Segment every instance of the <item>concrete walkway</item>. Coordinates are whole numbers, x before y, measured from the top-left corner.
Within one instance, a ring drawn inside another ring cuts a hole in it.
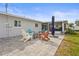
[[[55,53],[57,49],[64,37],[64,35],[58,35],[57,34],[58,38],[54,38],[50,41],[46,42],[48,41],[44,41],[37,39],[32,40],[25,43],[24,42],[20,42],[19,39],[21,38],[16,37],[10,40],[7,44],[9,45],[7,49],[7,47],[3,48],[7,50],[5,51],[6,50],[2,51],[5,52],[1,54],[4,56],[53,56]],[[1,50],[0,53],[2,52]],[[10,47],[10,45],[11,45],[11,46]],[[3,47],[4,47],[4,46],[3,45]],[[1,49],[1,48],[0,47],[0,49]],[[8,52],[7,53],[7,51],[8,51]]]

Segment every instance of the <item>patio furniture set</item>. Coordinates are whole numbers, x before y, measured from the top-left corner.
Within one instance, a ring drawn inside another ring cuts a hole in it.
[[[38,33],[36,33],[30,29],[29,28],[26,32],[24,29],[21,29],[21,31],[23,38],[20,40],[26,42],[29,40],[35,39],[38,38],[41,40],[47,41],[52,39],[53,37],[52,33],[47,31],[41,31]]]

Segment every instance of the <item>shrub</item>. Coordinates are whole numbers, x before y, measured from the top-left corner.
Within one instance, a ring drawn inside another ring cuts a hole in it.
[[[75,34],[77,33],[73,30],[69,28],[68,28],[65,33],[66,34]]]

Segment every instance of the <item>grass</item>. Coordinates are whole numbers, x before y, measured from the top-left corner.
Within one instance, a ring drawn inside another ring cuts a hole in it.
[[[60,45],[55,55],[58,56],[79,56],[79,33],[75,34],[71,34],[73,35],[69,34],[65,35],[65,37],[61,44]]]

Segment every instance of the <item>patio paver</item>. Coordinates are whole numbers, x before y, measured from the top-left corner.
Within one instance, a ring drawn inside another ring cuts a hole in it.
[[[7,39],[0,39],[0,55],[5,56],[53,56],[55,53],[57,49],[64,37],[64,35],[58,35],[59,38],[53,38],[52,41],[47,41],[49,42],[37,39],[32,40],[25,43],[21,41],[20,42],[21,36],[11,38]]]

